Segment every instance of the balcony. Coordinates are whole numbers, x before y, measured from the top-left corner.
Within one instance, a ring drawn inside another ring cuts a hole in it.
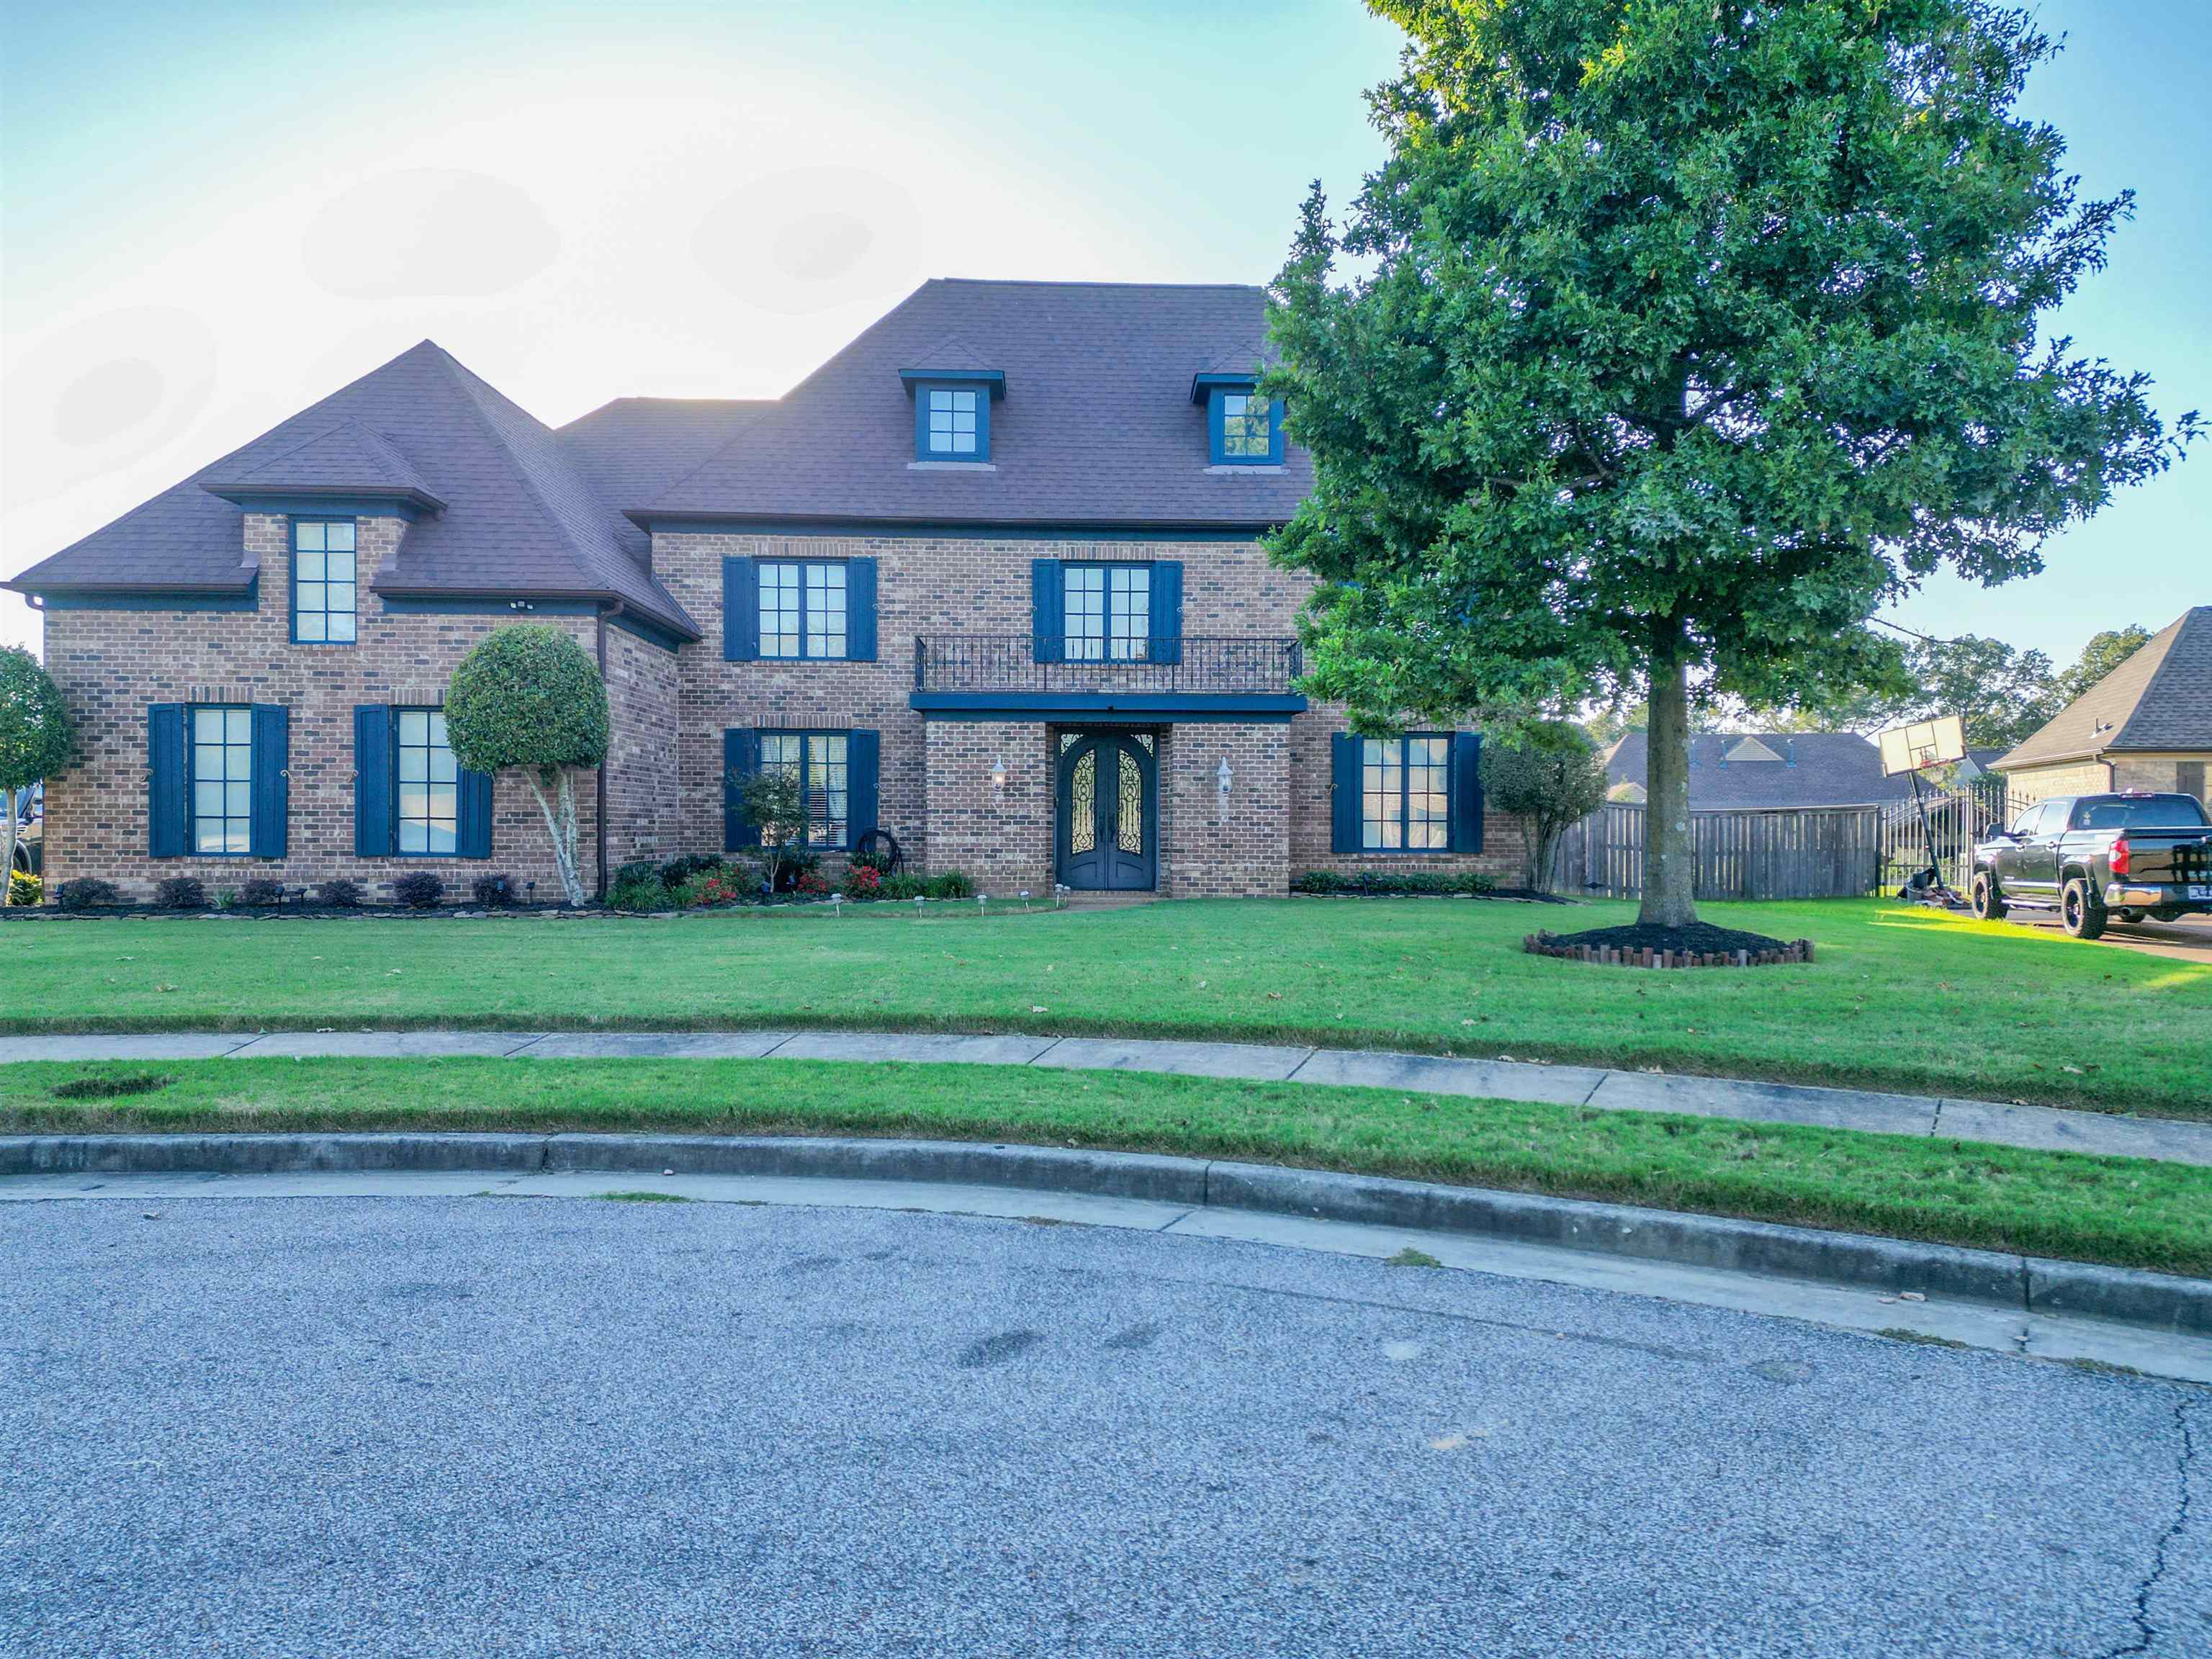
[[[1285,719],[1307,708],[1307,700],[1293,688],[1302,672],[1301,646],[1295,638],[1185,636],[1157,660],[1145,641],[1133,642],[1139,655],[1040,660],[1031,635],[952,635],[915,640],[914,708],[943,717],[1109,716],[1117,719]],[[1066,641],[1071,654],[1083,651],[1085,641]]]

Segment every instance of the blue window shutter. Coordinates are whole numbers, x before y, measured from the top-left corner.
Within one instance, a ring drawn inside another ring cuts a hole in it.
[[[149,856],[157,858],[182,857],[186,852],[189,837],[185,709],[182,704],[157,704],[148,707],[148,778]]]
[[[847,561],[847,656],[851,660],[872,661],[878,658],[877,597],[878,590],[878,561],[872,557],[856,557]]]
[[[1452,735],[1450,752],[1451,774],[1450,781],[1451,796],[1449,836],[1450,850],[1456,853],[1478,853],[1483,850],[1484,799],[1480,771],[1481,737],[1479,733],[1460,732]]]
[[[1041,665],[1060,661],[1064,641],[1063,571],[1058,560],[1041,559],[1033,561],[1033,659]]]
[[[1183,568],[1180,561],[1162,561],[1151,565],[1150,608],[1150,656],[1153,663],[1178,664],[1182,656]]]
[[[457,852],[459,857],[483,860],[492,856],[493,780],[489,774],[463,769],[458,772]]]
[[[725,732],[725,852],[734,852],[759,847],[760,835],[745,813],[741,797],[742,787],[758,770],[759,737],[755,730],[732,728]]]
[[[252,857],[280,860],[286,855],[289,810],[289,710],[283,706],[257,705],[252,706],[252,805],[249,848]]]
[[[848,848],[856,845],[861,836],[878,827],[880,744],[879,732],[875,730],[857,729],[848,732]]]
[[[1332,735],[1332,853],[1352,854],[1360,851],[1361,829],[1361,741],[1355,734],[1340,733]]]
[[[1284,423],[1285,404],[1283,398],[1273,399],[1270,405],[1270,464],[1279,465],[1283,463],[1285,441]]]
[[[754,560],[733,556],[723,559],[724,649],[726,660],[753,660],[758,658],[758,605]]]
[[[394,777],[392,711],[386,705],[359,705],[355,708],[355,781],[356,854],[368,859],[391,856],[394,848]]]

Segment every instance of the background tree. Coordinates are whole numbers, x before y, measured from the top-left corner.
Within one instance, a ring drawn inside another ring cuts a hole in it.
[[[2053,684],[2053,714],[2097,685],[2152,638],[2150,630],[2135,624],[2119,629],[2099,631],[2087,642],[2075,663],[2057,675]]]
[[[580,907],[588,897],[580,876],[573,771],[600,765],[608,750],[611,722],[604,683],[592,657],[567,634],[539,625],[497,629],[467,654],[455,670],[446,702],[448,741],[459,767],[491,774],[509,769],[522,770],[544,813],[567,902]]]
[[[2063,700],[2054,694],[2053,665],[2045,653],[2016,649],[1998,640],[1968,635],[1954,640],[1916,641],[1907,651],[1907,672],[1912,685],[1907,696],[1889,701],[1875,726],[1893,726],[1903,720],[1954,714],[1961,716],[1968,746],[2009,748],[2036,731],[2063,707]]]
[[[2136,377],[2039,339],[2039,320],[2094,268],[2129,200],[2080,201],[2057,131],[2014,114],[2025,75],[2054,49],[2022,12],[1960,0],[1370,0],[1411,36],[1399,76],[1370,94],[1390,157],[1367,181],[1340,234],[1316,187],[1277,288],[1271,329],[1283,362],[1266,380],[1315,462],[1315,487],[1273,551],[1322,578],[1304,619],[1314,690],[1347,701],[1363,730],[1485,708],[1650,701],[1644,921],[1677,927],[1693,920],[1686,756],[1692,702],[1819,706],[1861,690],[1902,690],[1902,652],[1862,625],[1876,609],[1944,567],[1987,584],[2034,572],[2043,537],[2171,462],[2197,428],[2193,415],[2166,432]]]
[[[40,663],[26,649],[0,647],[0,817],[5,817],[5,854],[0,860],[0,904],[8,903],[12,887],[19,829],[31,787],[64,769],[72,751],[72,732],[60,691]]]
[[[1560,834],[1605,802],[1607,778],[1593,742],[1581,729],[1563,720],[1528,725],[1486,740],[1482,747],[1481,771],[1486,805],[1519,816],[1534,886],[1539,891],[1551,891],[1553,855]]]

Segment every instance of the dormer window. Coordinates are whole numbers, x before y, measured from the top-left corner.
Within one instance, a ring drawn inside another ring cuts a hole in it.
[[[1279,466],[1283,461],[1282,403],[1259,395],[1255,380],[1248,375],[1203,373],[1194,378],[1193,401],[1203,403],[1207,409],[1209,459],[1213,466]]]
[[[978,456],[979,441],[988,445],[988,399],[971,388],[932,387],[926,390],[926,424],[923,446],[929,458],[949,459],[973,459]]]
[[[916,464],[987,465],[991,462],[991,405],[1004,397],[1004,372],[971,367],[979,358],[966,348],[954,345],[930,354],[927,366],[901,370],[901,378],[915,404]]]

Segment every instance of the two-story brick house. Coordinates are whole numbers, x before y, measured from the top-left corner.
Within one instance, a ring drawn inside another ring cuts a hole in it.
[[[583,815],[600,883],[625,860],[757,847],[736,788],[756,769],[791,768],[807,781],[816,844],[833,857],[881,830],[921,870],[963,869],[990,892],[1098,888],[1184,896],[1279,893],[1306,868],[1481,869],[1510,883],[1522,878],[1521,837],[1484,813],[1472,732],[1363,741],[1299,692],[1295,618],[1309,582],[1269,565],[1257,539],[1295,509],[1310,475],[1254,383],[1264,346],[1258,289],[932,281],[779,400],[622,399],[551,431],[427,341],[11,581],[45,611],[47,663],[82,724],[84,757],[47,791],[47,876],[102,875],[142,894],[165,874],[384,883],[415,866],[462,878],[489,865],[552,886],[547,842],[526,785],[457,772],[438,713],[453,665],[489,629],[526,620],[568,629],[604,666],[615,737]]]

